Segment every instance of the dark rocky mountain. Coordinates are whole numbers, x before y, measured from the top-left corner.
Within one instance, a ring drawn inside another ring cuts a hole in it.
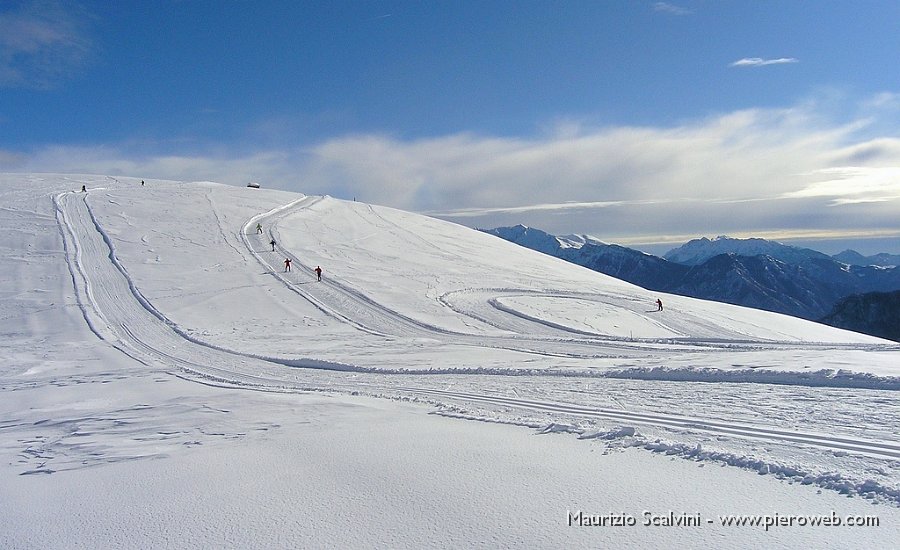
[[[900,255],[895,255],[884,253],[877,254],[872,256],[865,256],[853,250],[846,250],[831,257],[841,262],[851,265],[862,266],[874,266],[889,267],[900,266]]]
[[[844,295],[835,285],[826,284],[798,265],[787,263],[768,256],[740,256],[732,253],[717,255],[696,266],[692,266],[682,279],[662,290],[678,294],[730,303],[812,319],[820,317],[830,310],[835,301]]]
[[[820,322],[833,326],[880,337],[900,342],[900,291],[886,293],[876,292],[849,296],[840,300],[829,314],[821,319]]]
[[[735,239],[724,237],[713,239],[697,239],[668,253],[662,258],[624,247],[605,243],[588,236],[554,236],[540,230],[519,225],[514,227],[503,227],[484,231],[516,243],[653,290],[736,304],[816,320],[828,314],[839,300],[845,296],[876,291],[891,291],[900,289],[900,268],[851,265],[810,249],[794,247],[760,239]]]
[[[622,246],[607,244],[588,236],[573,235],[561,237],[552,235],[538,229],[518,225],[511,227],[501,227],[482,231],[492,234],[525,247],[530,248],[653,290],[662,290],[668,281],[676,279],[680,280],[690,267],[670,262],[662,258]]]
[[[664,254],[665,259],[678,263],[689,265],[699,265],[716,256],[723,254],[731,254],[748,257],[761,256],[768,256],[781,261],[795,264],[815,259],[824,260],[831,260],[829,256],[811,249],[796,247],[768,240],[758,238],[740,239],[724,236],[720,236],[713,239],[703,238],[691,240],[687,243]]]

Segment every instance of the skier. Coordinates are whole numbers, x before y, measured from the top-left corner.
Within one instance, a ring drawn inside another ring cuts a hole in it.
[[[144,186],[145,184],[144,180],[141,181],[141,186]]]
[[[322,270],[320,266],[317,266],[314,270],[317,276],[317,281],[321,281]]]
[[[263,232],[262,228],[261,223],[257,223],[256,230],[257,230],[257,234],[262,234]]]
[[[658,311],[663,311],[663,305],[661,300],[657,298],[656,302],[658,306],[657,312]]]
[[[285,267],[284,271],[287,272],[291,271],[291,260],[290,258],[286,258],[284,261],[284,265]]]
[[[82,185],[81,192],[86,192],[86,186],[84,185]]]
[[[270,243],[272,247],[272,251],[274,252],[275,250],[276,242],[273,238],[270,242]]]

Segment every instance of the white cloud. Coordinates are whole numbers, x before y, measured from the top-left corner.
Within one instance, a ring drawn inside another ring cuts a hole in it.
[[[782,64],[798,63],[799,59],[787,57],[783,58],[766,59],[755,57],[753,58],[743,58],[730,64],[731,67],[747,67],[764,66]]]
[[[845,167],[834,167],[818,170],[806,175],[813,180],[801,189],[787,193],[783,196],[791,198],[822,197],[834,199],[831,203],[836,205],[872,202],[896,201],[900,195],[900,166],[874,167],[843,166]]]
[[[545,204],[636,201],[694,199],[730,200],[780,196],[786,191],[801,190],[807,182],[793,175],[821,168],[853,127],[816,129],[808,113],[799,108],[774,111],[754,110],[737,112],[675,128],[615,127],[566,132],[537,139],[505,139],[464,134],[406,142],[387,136],[351,136],[328,141],[307,151],[308,162],[303,166],[304,179],[354,189],[357,196],[406,208],[432,210],[455,208],[514,208]]]
[[[0,87],[19,87],[41,89],[50,88],[79,71],[86,63],[90,56],[92,42],[86,31],[87,16],[79,11],[76,4],[45,0],[15,4],[16,9],[0,12]]]
[[[653,7],[654,11],[659,12],[666,13],[674,15],[687,15],[693,12],[689,9],[666,2],[656,2]]]

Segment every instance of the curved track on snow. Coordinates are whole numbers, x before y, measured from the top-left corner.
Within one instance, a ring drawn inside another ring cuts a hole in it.
[[[112,240],[99,223],[90,208],[87,195],[75,193],[64,193],[54,198],[67,261],[72,278],[78,304],[87,323],[96,335],[135,359],[145,363],[155,362],[170,366],[176,374],[211,384],[274,390],[303,389],[305,385],[301,370],[286,371],[283,367],[265,359],[218,348],[199,341],[182,331],[142,295],[124,265],[118,260]]]

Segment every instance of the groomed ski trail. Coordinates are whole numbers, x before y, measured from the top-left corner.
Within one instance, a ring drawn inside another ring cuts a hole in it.
[[[283,366],[261,358],[215,347],[191,337],[152,305],[141,293],[125,267],[118,261],[111,238],[105,232],[91,211],[86,194],[64,193],[54,197],[66,255],[79,306],[91,330],[102,339],[141,362],[158,362],[172,367],[174,374],[217,385],[286,391],[309,389],[301,370],[286,371]]]

